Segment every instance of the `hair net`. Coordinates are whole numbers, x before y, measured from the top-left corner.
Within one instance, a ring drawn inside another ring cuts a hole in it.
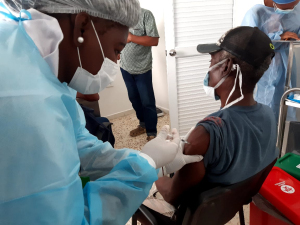
[[[138,22],[140,14],[140,4],[138,0],[0,0],[6,4],[11,10],[15,11],[19,11],[22,9],[26,9],[33,8],[39,11],[47,13],[69,13],[73,14],[83,12],[85,12],[92,16],[114,21],[129,27],[135,26]]]

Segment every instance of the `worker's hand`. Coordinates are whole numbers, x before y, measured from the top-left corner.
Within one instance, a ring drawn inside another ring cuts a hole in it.
[[[154,139],[150,141],[143,147],[141,152],[147,155],[152,158],[156,165],[155,164],[156,169],[166,165],[174,160],[175,156],[176,156],[178,147],[179,147],[180,139],[177,129],[173,129],[172,132],[173,140],[167,140],[167,137],[169,133],[169,129],[170,129],[168,125],[165,125],[155,139]]]
[[[189,144],[190,143],[186,143],[189,136],[191,134],[195,127],[192,127],[189,132],[185,135],[184,139],[183,140],[185,141],[181,141],[180,144],[179,148],[177,149],[177,153],[174,160],[170,163],[164,167],[161,168],[158,175],[160,177],[176,172],[181,169],[181,168],[187,164],[191,163],[200,162],[203,158],[203,156],[199,155],[184,155],[183,152],[185,144]]]
[[[132,42],[132,36],[133,36],[129,31],[128,35],[127,42],[128,43]]]
[[[283,33],[281,36],[281,40],[290,40],[291,39],[300,40],[297,34],[293,32],[288,32],[290,31]]]

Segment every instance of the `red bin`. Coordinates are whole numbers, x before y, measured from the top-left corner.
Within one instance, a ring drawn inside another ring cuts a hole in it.
[[[277,167],[273,167],[273,168],[268,176],[259,192],[266,199],[292,222],[297,225],[300,225],[300,182],[296,179],[281,169]]]

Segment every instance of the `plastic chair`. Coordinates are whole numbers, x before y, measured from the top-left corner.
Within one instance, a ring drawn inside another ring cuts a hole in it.
[[[176,222],[170,220],[169,224],[164,221],[164,223],[160,222],[158,218],[154,216],[148,208],[142,205],[132,218],[132,225],[136,225],[138,220],[143,222],[143,224],[158,225],[162,224],[166,225],[171,224],[194,225],[201,225],[205,224],[214,225],[220,225],[225,224],[233,218],[238,211],[241,225],[245,225],[243,209],[243,205],[249,204],[252,200],[252,197],[257,194],[276,161],[275,159],[270,165],[255,175],[241,182],[227,186],[211,184],[206,186],[214,186],[213,188],[209,188],[203,192],[199,190],[201,184],[193,188],[184,194],[183,199],[175,214]],[[145,224],[145,218],[147,221]]]

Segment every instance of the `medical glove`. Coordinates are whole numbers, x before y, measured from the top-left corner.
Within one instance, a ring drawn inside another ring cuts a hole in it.
[[[180,145],[178,149],[177,148],[177,153],[174,160],[172,162],[165,166],[160,169],[159,172],[158,177],[166,176],[167,175],[176,172],[181,169],[181,168],[187,164],[191,163],[200,162],[203,158],[203,156],[199,155],[184,155],[183,152],[185,144],[189,144],[187,141],[188,138],[191,133],[194,129],[196,127],[192,127],[189,132],[185,135],[184,139],[180,142]]]
[[[143,147],[140,155],[147,159],[150,165],[157,169],[162,167],[173,161],[177,153],[177,150],[179,146],[180,142],[180,138],[177,129],[173,129],[172,132],[173,140],[167,140],[167,137],[170,129],[168,125],[165,125],[160,132],[157,137],[150,141]],[[150,159],[149,161],[149,156],[153,161],[152,163]]]

